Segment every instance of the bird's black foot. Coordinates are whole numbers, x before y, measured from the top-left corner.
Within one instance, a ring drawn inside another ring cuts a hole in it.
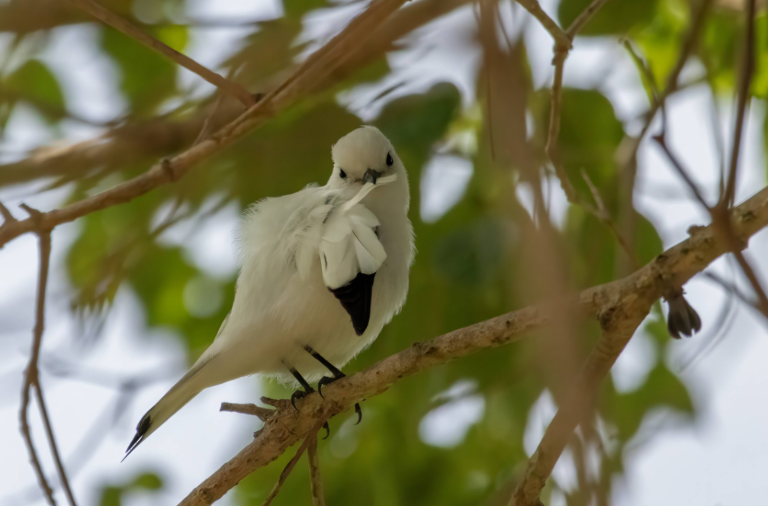
[[[305,397],[315,392],[315,391],[309,384],[301,375],[295,368],[289,368],[289,370],[303,388],[303,390],[298,390],[293,393],[291,397],[291,403],[296,410],[299,411],[295,403],[296,399],[300,399]]]
[[[336,374],[332,377],[325,377],[321,378],[318,382],[318,391],[323,399],[322,391],[322,387],[330,384],[346,376],[338,370],[338,374]],[[355,403],[355,411],[358,416],[358,421],[354,424],[356,425],[360,423],[362,419],[362,412],[359,403]]]
[[[315,392],[310,386],[309,389],[301,389],[297,390],[292,394],[291,399],[291,403],[294,408],[299,411],[295,403],[296,400],[303,398]]]
[[[322,387],[338,380],[346,376],[346,375],[318,353],[310,346],[307,345],[303,348],[328,369],[333,375],[333,377],[323,377],[318,382],[318,391],[323,398]],[[359,403],[355,403],[355,411],[358,415],[358,420],[355,425],[359,424],[362,419],[362,412]]]
[[[318,381],[317,386],[320,396],[324,398],[322,391],[322,387],[330,384],[346,376],[343,373],[339,372],[339,374],[332,377],[323,377]]]

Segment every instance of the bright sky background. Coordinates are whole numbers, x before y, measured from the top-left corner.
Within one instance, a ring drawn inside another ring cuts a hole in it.
[[[98,485],[120,483],[147,467],[157,469],[167,482],[162,495],[131,496],[126,505],[174,504],[245,445],[258,424],[246,416],[217,412],[220,401],[251,402],[259,397],[258,382],[250,377],[207,390],[197,397],[123,464],[119,463],[137,420],[184,372],[184,349],[171,333],[146,330],[141,305],[129,289],[120,291],[101,338],[93,347],[76,344],[82,331],[70,315],[65,297],[55,297],[66,290],[62,253],[77,231],[78,223],[58,227],[53,238],[54,250],[42,360],[54,356],[92,372],[93,382],[55,378],[44,368],[42,379],[59,444],[81,505],[94,504]],[[653,435],[651,442],[625,452],[626,476],[613,490],[616,506],[757,504],[768,495],[768,403],[766,398],[768,331],[750,309],[738,308],[727,338],[679,374],[691,390],[699,416],[694,426],[680,423],[661,411],[648,419],[642,432]],[[33,504],[39,493],[18,428],[18,406],[22,372],[29,349],[33,319],[37,256],[36,238],[27,234],[0,249],[0,392],[0,505]],[[469,95],[473,91],[478,49],[467,49],[461,41],[470,37],[476,20],[466,8],[439,22],[440,34],[426,34],[415,49],[389,56],[397,75],[378,85],[339,97],[364,118],[373,117],[381,105],[367,100],[392,82],[406,78],[410,81],[398,94],[427,89],[437,80],[450,80]],[[73,112],[94,119],[109,119],[123,110],[114,82],[93,79],[111,65],[108,59],[88,48],[96,31],[79,26],[57,29],[45,59],[57,70]],[[566,67],[566,85],[601,89],[611,100],[620,119],[634,130],[647,103],[633,66],[619,45],[608,39],[578,39]],[[639,180],[635,196],[640,210],[657,226],[667,247],[685,238],[688,225],[707,223],[706,215],[694,205],[665,159],[648,141],[640,149]],[[657,360],[665,360],[677,371],[708,346],[724,296],[715,285],[699,277],[687,285],[687,297],[702,317],[705,331],[693,340],[670,341],[663,357],[657,357],[647,335],[636,335],[612,372],[618,388],[628,392],[639,384]],[[669,101],[671,143],[705,188],[714,188],[717,179],[710,116],[710,103],[706,88],[695,87]],[[232,245],[238,210],[228,206],[199,230],[177,230],[165,239],[186,246],[189,258],[212,275],[232,274],[236,268]],[[439,156],[431,164],[421,184],[424,219],[435,220],[461,196],[472,167],[456,157]],[[425,443],[443,446],[460,445],[469,427],[481,417],[485,406],[481,395],[473,395],[435,410],[424,418],[420,432]],[[749,117],[738,196],[741,201],[767,184],[762,131],[764,104],[755,104]],[[269,0],[194,1],[191,10],[193,17],[215,15],[227,18],[266,19],[280,14],[282,7]],[[241,31],[237,29],[196,30],[188,54],[214,68],[232,48]],[[164,377],[135,396],[124,417],[112,417],[118,392],[99,379],[98,370],[128,376],[164,371]],[[23,108],[10,120],[8,141],[1,149],[14,154],[49,141],[40,120]],[[551,40],[534,22],[524,28],[536,87],[547,86],[551,78]],[[17,188],[0,192],[0,199],[12,208],[21,200],[44,210],[55,208],[65,195],[60,191],[33,197],[31,188]],[[525,448],[532,453],[555,409],[545,393],[529,419]],[[753,238],[748,255],[764,277],[768,269],[768,233]],[[306,36],[323,35],[342,25],[344,18],[332,13],[314,17]],[[576,484],[572,466],[565,458],[556,468],[555,479],[566,489]],[[96,129],[69,122],[64,132],[68,139],[77,140],[96,135]],[[33,429],[46,469],[53,470],[34,408]],[[78,456],[96,443],[98,451],[82,466]],[[523,25],[518,8],[509,26],[517,34]],[[715,266],[722,275],[732,277],[728,264],[721,259]],[[554,213],[562,215],[564,197],[556,192]],[[721,130],[727,135],[733,122],[725,114]],[[692,63],[683,76],[694,76],[700,69]],[[546,10],[554,14],[556,1],[543,1]],[[184,83],[198,83],[197,77],[183,73]],[[461,382],[452,389],[472,388],[472,382]],[[563,497],[554,497],[551,506],[563,506]],[[0,39],[1,52],[9,39]],[[326,444],[342,444],[332,438]]]

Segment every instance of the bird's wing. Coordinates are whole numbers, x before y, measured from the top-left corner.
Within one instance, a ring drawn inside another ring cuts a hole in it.
[[[386,259],[387,255],[377,235],[379,221],[371,211],[361,204],[350,206],[335,206],[324,222],[319,244],[319,252],[324,283],[340,302],[352,319],[353,326],[357,334],[361,335],[366,329],[369,322],[372,290],[375,274]]]
[[[372,188],[366,187],[354,199],[346,200],[336,191],[316,186],[288,196],[265,200],[252,207],[246,217],[241,238],[243,267],[239,279],[251,278],[259,280],[261,285],[268,286],[269,290],[261,289],[250,298],[254,306],[266,311],[277,301],[273,294],[282,292],[283,284],[296,272],[306,281],[310,281],[319,261],[324,283],[340,302],[351,318],[355,330],[360,336],[369,324],[373,277],[388,256],[377,236],[379,219],[359,201]],[[257,300],[259,294],[271,293],[270,300]],[[249,286],[238,286],[238,291],[255,291]]]

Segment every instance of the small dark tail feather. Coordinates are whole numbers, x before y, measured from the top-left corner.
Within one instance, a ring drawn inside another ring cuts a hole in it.
[[[144,439],[144,437],[151,425],[151,420],[148,412],[141,420],[137,426],[136,433],[134,437],[126,450],[126,453],[121,462],[125,460],[125,458],[133,452]]]

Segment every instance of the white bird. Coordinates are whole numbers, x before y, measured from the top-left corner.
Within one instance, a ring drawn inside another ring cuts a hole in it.
[[[252,205],[243,216],[239,240],[241,265],[234,302],[214,341],[185,375],[141,418],[134,437],[126,451],[126,456],[203,389],[254,373],[276,378],[286,384],[300,384],[305,390],[295,392],[292,401],[314,391],[307,382],[319,380],[319,388],[345,375],[339,369],[376,339],[384,326],[399,312],[405,301],[408,289],[408,276],[415,252],[412,226],[407,216],[410,198],[406,171],[389,140],[375,127],[364,126],[342,137],[332,148],[333,170],[326,186],[310,185],[295,194],[262,200]]]

